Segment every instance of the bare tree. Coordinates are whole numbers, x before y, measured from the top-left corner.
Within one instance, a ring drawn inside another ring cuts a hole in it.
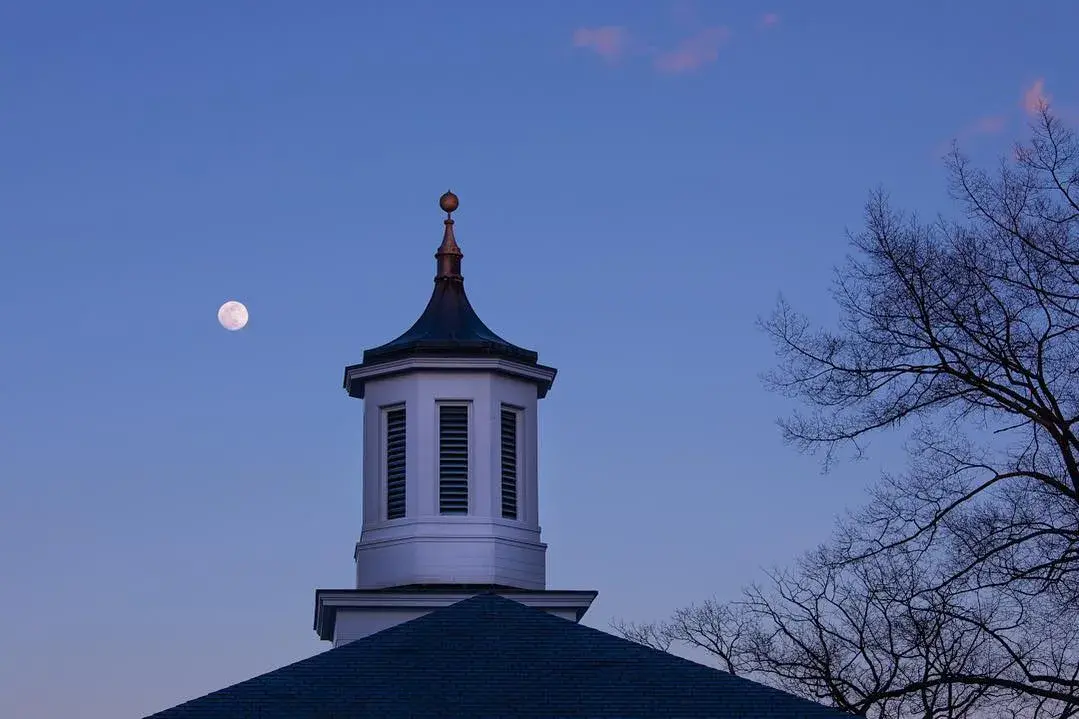
[[[670,620],[641,624],[615,622],[614,629],[624,637],[666,651],[678,645],[706,650],[723,670],[752,678],[859,715],[880,718],[980,716],[1007,694],[990,684],[952,685],[941,678],[956,675],[996,676],[1007,669],[1010,661],[973,626],[950,617],[962,604],[942,591],[927,592],[930,582],[914,554],[899,551],[876,555],[860,563],[836,563],[823,548],[806,557],[790,570],[770,573],[767,586],[751,585],[738,600],[726,603],[711,600],[676,611]],[[992,623],[992,612],[982,607],[980,618]]]
[[[952,618],[976,628],[1012,659],[1011,674],[993,678],[993,685],[1074,708],[1079,701],[1079,649],[1072,630],[1079,622],[1079,271],[1079,139],[1043,106],[1030,143],[1019,147],[994,176],[974,168],[957,149],[948,157],[952,195],[967,213],[963,221],[923,223],[894,211],[880,192],[868,202],[866,229],[851,237],[857,253],[837,275],[833,293],[843,315],[838,331],[816,330],[784,302],[764,325],[779,347],[780,365],[768,378],[772,386],[806,403],[813,410],[781,422],[786,438],[804,449],[824,448],[826,464],[844,443],[859,451],[862,437],[912,421],[910,471],[887,479],[868,508],[848,524],[840,543],[839,561],[854,562],[904,546],[931,553],[940,578],[931,590],[991,603],[1013,620],[997,626],[962,608]],[[980,678],[943,677],[950,684],[977,684]]]
[[[622,629],[709,648],[729,670],[749,674],[859,714],[874,716],[959,716],[1070,717],[1079,713],[1079,180],[1079,139],[1043,106],[1031,138],[992,174],[974,168],[957,148],[948,156],[951,194],[965,212],[963,219],[925,222],[894,210],[880,191],[867,203],[865,228],[850,237],[855,251],[836,275],[833,293],[842,315],[836,330],[817,328],[783,301],[763,326],[776,343],[780,363],[766,378],[771,387],[803,402],[809,409],[780,422],[786,439],[804,450],[823,450],[826,469],[844,446],[860,455],[871,433],[909,426],[910,464],[904,473],[885,476],[866,507],[843,524],[834,543],[791,572],[773,575],[771,591],[755,588],[735,604],[688,608],[668,622]]]

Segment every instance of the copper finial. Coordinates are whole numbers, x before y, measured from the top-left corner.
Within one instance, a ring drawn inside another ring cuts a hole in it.
[[[436,282],[441,279],[446,279],[462,281],[461,271],[461,261],[463,254],[456,242],[453,229],[454,221],[450,215],[459,207],[459,199],[454,193],[448,191],[440,197],[439,204],[441,209],[447,213],[447,217],[444,221],[445,228],[442,242],[435,255],[437,262],[437,269]]]
[[[440,207],[448,216],[454,212],[459,206],[459,199],[452,191],[448,191],[440,197],[439,203]]]

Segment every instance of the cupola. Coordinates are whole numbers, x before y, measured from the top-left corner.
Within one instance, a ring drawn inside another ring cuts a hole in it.
[[[445,215],[442,241],[437,251],[433,293],[418,320],[396,339],[363,352],[363,362],[345,368],[344,386],[349,396],[363,400],[363,525],[355,549],[356,591],[369,593],[376,605],[392,592],[425,606],[439,593],[446,596],[492,591],[529,594],[536,607],[550,605],[578,620],[596,593],[546,591],[546,545],[542,542],[538,511],[538,401],[550,391],[557,370],[539,363],[537,352],[512,344],[491,330],[479,317],[466,296],[461,269],[463,254],[456,240],[453,214],[460,204],[456,195],[447,191],[438,202]],[[327,636],[336,621],[323,617],[320,634]],[[335,605],[328,595],[320,595],[319,610]],[[358,599],[354,592],[341,601],[350,606]]]

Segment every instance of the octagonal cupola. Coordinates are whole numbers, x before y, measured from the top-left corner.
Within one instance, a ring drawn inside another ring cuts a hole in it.
[[[534,590],[545,589],[545,545],[541,542],[538,512],[537,403],[550,389],[557,370],[539,364],[537,352],[509,343],[486,326],[468,300],[461,271],[462,252],[455,239],[453,213],[459,206],[458,198],[448,191],[439,200],[445,214],[443,240],[435,255],[437,271],[432,294],[419,319],[398,338],[364,352],[362,362],[345,368],[344,386],[350,396],[364,400],[363,523],[355,551],[357,589],[446,585],[482,585]]]

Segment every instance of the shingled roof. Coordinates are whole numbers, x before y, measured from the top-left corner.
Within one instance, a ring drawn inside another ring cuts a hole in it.
[[[418,717],[622,718],[677,717],[685,718],[836,719],[849,715],[768,687],[589,628],[492,594],[484,594],[153,715],[150,719],[340,719]]]

